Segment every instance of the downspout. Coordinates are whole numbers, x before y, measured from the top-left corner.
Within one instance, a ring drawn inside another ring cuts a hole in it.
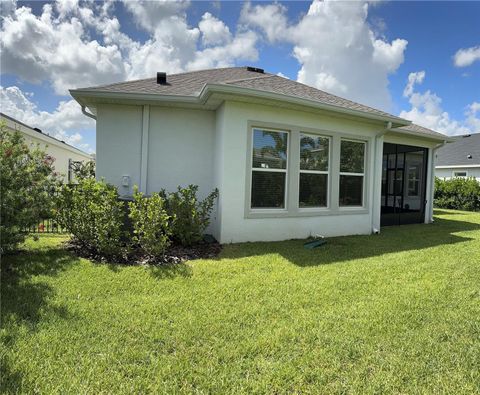
[[[431,149],[432,155],[432,157],[430,163],[430,175],[431,173],[430,194],[431,204],[429,207],[428,221],[429,223],[433,223],[434,222],[433,217],[433,209],[434,193],[435,177],[434,179],[435,167],[435,159],[436,151],[440,148],[447,144],[447,140],[442,141],[444,142],[438,144]]]
[[[96,116],[86,111],[86,106],[82,105],[81,108],[82,113],[87,116],[95,120],[95,121],[97,120]]]
[[[380,233],[380,229],[379,222],[377,225],[375,222],[377,211],[380,212],[381,208],[381,176],[382,178],[381,169],[378,168],[382,162],[378,145],[378,139],[382,137],[391,130],[392,126],[392,122],[390,121],[386,123],[386,128],[381,132],[375,135],[374,142],[374,162],[375,166],[374,168],[373,187],[372,206],[371,221],[371,225],[372,233],[376,234]],[[377,195],[380,195],[380,205],[376,207],[375,202],[378,197]],[[377,188],[379,178],[380,180],[380,189]]]

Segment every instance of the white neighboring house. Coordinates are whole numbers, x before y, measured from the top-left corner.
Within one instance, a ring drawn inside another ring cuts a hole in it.
[[[449,143],[442,147],[437,151],[436,162],[436,176],[445,179],[457,177],[467,178],[472,177],[480,181],[480,133],[455,137],[453,142]]]
[[[18,130],[23,136],[26,142],[32,146],[36,146],[37,144],[49,155],[55,159],[54,164],[55,171],[59,173],[63,179],[63,181],[72,181],[73,179],[70,163],[75,162],[81,162],[90,161],[94,158],[90,154],[86,153],[81,150],[42,132],[40,129],[33,128],[5,114],[0,113],[0,118],[2,122],[5,122],[8,130],[13,131]]]
[[[158,72],[156,77],[95,87],[71,90],[71,94],[80,104],[84,113],[96,119],[97,157],[97,175],[116,185],[122,195],[131,195],[134,184],[147,194],[161,189],[174,190],[179,185],[197,184],[202,196],[217,187],[220,192],[210,231],[221,243],[280,240],[318,235],[332,236],[378,232],[382,226],[415,223],[428,223],[432,221],[433,161],[435,150],[450,139],[444,135],[416,125],[405,119],[327,93],[306,85],[251,67],[235,67],[199,71],[170,75]]]

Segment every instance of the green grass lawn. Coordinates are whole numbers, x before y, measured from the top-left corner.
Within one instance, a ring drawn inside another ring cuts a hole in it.
[[[93,263],[73,256],[60,247],[64,237],[44,235],[38,241],[28,240],[21,255],[3,259],[1,285],[2,302],[1,357],[2,392],[41,393],[272,393],[480,393],[480,213],[438,211],[435,224],[384,228],[381,235],[332,238],[324,248],[303,250],[303,241],[227,245],[217,260],[199,260],[167,268],[129,267]]]

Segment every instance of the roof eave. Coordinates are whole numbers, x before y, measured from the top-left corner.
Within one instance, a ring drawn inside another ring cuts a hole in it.
[[[391,132],[398,133],[408,135],[414,137],[419,137],[425,139],[447,143],[454,141],[451,137],[444,135],[439,135],[439,136],[427,134],[428,133],[422,133],[410,131],[399,129],[395,129]]]
[[[396,117],[384,116],[322,103],[312,100],[300,98],[293,96],[242,87],[238,87],[219,84],[207,83],[203,87],[198,96],[162,95],[151,93],[138,93],[112,92],[84,89],[71,89],[70,93],[74,99],[82,105],[88,106],[92,101],[87,98],[102,99],[102,98],[115,99],[122,99],[146,101],[177,103],[196,104],[200,105],[206,102],[209,96],[213,93],[225,93],[256,97],[271,100],[287,102],[292,104],[301,105],[346,115],[353,116],[375,121],[386,122],[391,122],[393,127],[408,126],[412,122]]]
[[[390,122],[397,127],[410,125],[411,121],[392,116],[392,117],[378,115],[356,110],[348,109],[343,107],[321,103],[316,101],[288,95],[265,91],[249,88],[233,86],[229,86],[222,84],[206,84],[199,95],[201,97],[210,93],[230,93],[258,97],[265,99],[288,102],[293,104],[302,105],[319,109],[367,119],[377,121],[386,122]]]

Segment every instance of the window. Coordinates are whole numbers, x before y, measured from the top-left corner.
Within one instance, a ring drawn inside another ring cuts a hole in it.
[[[363,206],[363,201],[364,179],[365,175],[364,171],[365,165],[365,142],[346,140],[341,140],[340,167],[339,204],[341,206]]]
[[[467,171],[454,171],[453,174],[454,172],[453,176],[459,178],[466,178],[467,176]]]
[[[410,197],[418,197],[420,192],[420,165],[412,165],[414,166],[409,166],[408,170],[407,179],[407,195]]]
[[[327,207],[328,185],[329,155],[329,145],[330,139],[326,137],[300,133],[300,159],[299,192],[299,208],[322,207]]]
[[[288,133],[284,131],[279,131],[253,128],[252,157],[251,200],[251,209],[284,209],[286,206],[286,193],[287,161]]]

